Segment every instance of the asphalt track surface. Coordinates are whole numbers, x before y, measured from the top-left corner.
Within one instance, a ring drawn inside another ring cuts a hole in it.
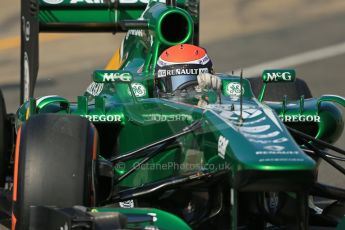
[[[201,0],[202,7],[201,22],[201,45],[206,48],[213,61],[215,69],[219,72],[227,72],[243,68],[245,77],[248,69],[248,75],[255,75],[259,73],[257,67],[267,66],[267,68],[291,67],[296,69],[298,77],[302,78],[307,82],[315,98],[324,94],[335,94],[345,96],[345,52],[342,45],[345,41],[345,1],[333,0],[324,1],[318,0],[294,0],[286,1],[264,0],[260,1],[238,0]],[[55,34],[41,37],[40,56],[40,69],[35,96],[58,94],[75,101],[75,95],[81,95],[91,80],[92,70],[104,67],[113,52],[118,46],[123,35],[99,34]],[[19,1],[1,0],[0,15],[0,85],[4,94],[9,112],[15,112],[19,101],[19,16],[20,10]],[[331,184],[345,187],[345,177],[323,162],[318,180]],[[345,149],[345,135],[343,135],[335,145]]]

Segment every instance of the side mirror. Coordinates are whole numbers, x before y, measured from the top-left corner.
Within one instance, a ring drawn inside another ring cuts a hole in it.
[[[267,84],[269,83],[288,82],[294,82],[296,78],[296,73],[294,69],[277,69],[275,70],[264,70],[262,74],[263,87],[262,88],[259,95],[258,100],[261,102],[263,100],[266,89]]]

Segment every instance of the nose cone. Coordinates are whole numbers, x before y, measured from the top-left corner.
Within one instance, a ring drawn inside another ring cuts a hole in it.
[[[221,137],[228,141],[224,159],[232,163],[234,186],[239,189],[257,191],[271,189],[279,190],[302,189],[307,187],[314,183],[316,179],[316,162],[301,150],[278,117],[268,106],[253,103],[251,104],[244,104],[242,112],[238,110],[239,105],[229,106],[219,105],[217,108],[213,107],[212,113],[219,119],[219,123],[228,127],[221,129]],[[238,118],[242,115],[242,121]]]

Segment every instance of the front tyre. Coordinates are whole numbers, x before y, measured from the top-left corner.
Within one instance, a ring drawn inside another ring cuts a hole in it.
[[[17,134],[17,142],[15,156],[14,184],[13,191],[13,204],[12,229],[20,230],[29,229],[30,216],[30,205],[48,205],[62,207],[70,207],[74,205],[96,206],[95,177],[95,166],[97,143],[97,133],[94,127],[90,122],[83,118],[75,116],[51,114],[35,115],[22,125]]]

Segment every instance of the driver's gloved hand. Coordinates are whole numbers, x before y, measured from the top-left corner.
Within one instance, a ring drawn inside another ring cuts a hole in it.
[[[202,73],[197,76],[198,84],[201,89],[209,88],[219,90],[221,86],[221,80],[218,76],[210,74],[211,73]]]

